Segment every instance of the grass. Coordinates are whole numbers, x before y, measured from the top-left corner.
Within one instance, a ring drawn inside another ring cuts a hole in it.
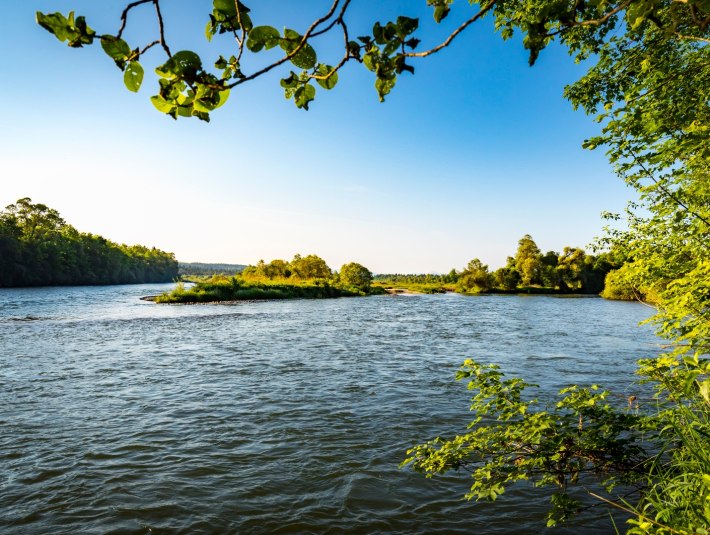
[[[385,289],[401,289],[416,293],[433,294],[451,292],[455,292],[467,295],[498,294],[528,294],[549,295],[554,294],[573,294],[575,291],[563,291],[557,288],[536,286],[522,286],[512,290],[508,290],[499,288],[493,288],[479,293],[462,291],[457,285],[457,283],[433,282],[409,282],[400,280],[388,279],[380,279],[373,282],[373,287]]]
[[[455,291],[455,285],[442,283],[429,283],[407,282],[395,282],[388,279],[378,280],[373,281],[372,286],[374,288],[379,288],[383,290],[388,289],[404,289],[411,292],[429,294],[445,293]]]
[[[200,281],[188,289],[183,283],[178,283],[174,290],[155,297],[155,303],[200,303],[253,300],[298,299],[315,299],[363,296],[385,292],[379,289],[363,289],[342,285],[336,282],[319,279],[298,280],[294,279],[279,279],[273,280],[262,278],[245,278],[238,276],[232,277],[219,276]]]

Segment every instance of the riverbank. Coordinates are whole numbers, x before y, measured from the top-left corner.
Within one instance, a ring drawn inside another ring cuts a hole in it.
[[[347,297],[355,297],[386,293],[384,289],[378,288],[360,288],[342,285],[334,282],[316,279],[287,281],[250,280],[239,277],[223,277],[198,282],[187,289],[183,283],[179,283],[173,291],[156,296],[151,296],[145,300],[151,300],[157,303],[200,303],[234,301],[270,300],[289,299],[317,299]]]
[[[380,288],[391,294],[433,294],[456,293],[464,295],[545,295],[570,296],[599,296],[595,293],[586,293],[576,290],[534,286],[525,287],[521,287],[514,289],[508,289],[492,288],[485,291],[477,292],[467,292],[463,291],[454,284],[414,283],[400,283],[394,284],[390,281],[373,281],[373,288]]]
[[[171,291],[158,295],[144,296],[142,300],[165,304],[182,304],[241,301],[294,299],[322,299],[346,297],[357,297],[369,295],[405,295],[458,293],[462,295],[547,295],[575,297],[596,297],[598,294],[583,294],[573,291],[542,287],[523,287],[512,290],[494,289],[478,293],[462,292],[452,285],[420,284],[389,285],[382,282],[376,282],[367,289],[344,285],[332,280],[313,279],[301,280],[251,280],[237,276],[233,277],[192,278],[189,288],[182,281]]]

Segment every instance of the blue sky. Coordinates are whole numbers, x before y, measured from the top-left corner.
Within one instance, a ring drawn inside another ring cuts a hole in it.
[[[140,243],[175,252],[179,260],[247,263],[316,252],[335,268],[348,261],[359,261],[377,272],[445,272],[478,257],[494,269],[504,263],[522,235],[530,233],[543,250],[585,245],[602,232],[602,210],[620,211],[632,194],[612,173],[602,151],[582,151],[581,142],[597,131],[598,125],[561,98],[563,87],[585,71],[556,46],[545,51],[532,69],[517,38],[504,43],[488,22],[475,26],[440,54],[415,63],[416,75],[403,75],[385,104],[378,103],[371,74],[358,64],[345,67],[333,92],[320,91],[307,113],[283,98],[278,72],[234,90],[227,105],[213,114],[210,125],[194,120],[175,121],[155,111],[149,101],[157,86],[151,68],[163,61],[157,50],[144,58],[148,76],[137,96],[124,89],[120,72],[98,46],[75,50],[61,44],[34,23],[35,10],[83,13],[98,33],[116,33],[122,1],[45,0],[7,3],[0,40],[0,94],[5,104],[0,130],[0,204],[6,205],[25,195],[56,208],[74,227],[124,243]],[[203,38],[211,1],[163,0],[171,49],[196,48],[208,60],[230,50],[226,39],[209,44]],[[424,44],[432,44],[471,8],[463,1],[443,27],[435,28],[424,0],[376,2],[355,1],[350,21],[352,34],[362,34],[374,22],[400,13],[422,17]],[[252,3],[255,23],[302,30],[327,2],[262,1]],[[149,7],[131,16],[127,38],[132,46],[152,40],[154,29]],[[334,64],[341,52],[324,42],[324,52]]]

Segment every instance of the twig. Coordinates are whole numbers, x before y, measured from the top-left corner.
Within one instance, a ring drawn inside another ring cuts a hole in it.
[[[478,20],[486,14],[495,4],[497,0],[492,0],[484,6],[472,17],[466,21],[450,34],[448,38],[440,44],[433,48],[422,52],[411,52],[403,54],[406,57],[426,57],[439,51],[448,46],[454,39],[458,35],[470,25]]]
[[[665,525],[659,523],[653,519],[642,514],[642,513],[621,505],[596,494],[588,490],[589,495],[602,501],[610,505],[628,513],[634,515],[636,515],[640,518],[653,524],[666,529],[670,532],[682,535],[683,532],[678,531]]]
[[[235,8],[237,13],[237,19],[241,32],[241,38],[236,37],[236,31],[235,34],[235,39],[237,40],[239,51],[237,57],[237,63],[239,63],[241,59],[243,54],[246,37],[246,29],[242,20],[241,15],[241,11],[239,8],[239,0],[234,0],[235,4]]]
[[[138,6],[147,3],[155,1],[153,0],[137,0],[127,5],[123,11],[121,15],[121,25],[119,30],[117,36],[120,39],[125,28],[127,23],[127,19],[129,11]]]
[[[241,84],[254,79],[270,71],[288,61],[301,51],[303,49],[315,28],[330,18],[335,11],[340,1],[341,0],[335,0],[327,14],[313,22],[302,38],[297,47],[291,52],[279,60],[257,71],[226,86],[228,88],[233,88]]]
[[[586,26],[598,26],[607,22],[612,17],[630,5],[633,0],[626,0],[601,18],[584,21],[575,21],[564,23],[564,27],[554,32],[545,34],[546,37],[553,37],[559,35],[568,31],[575,27]]]
[[[154,5],[156,9],[159,25],[160,43],[166,53],[168,57],[172,57],[171,52],[166,42],[165,38],[164,23],[159,3],[161,0],[153,0]]]
[[[160,42],[161,41],[157,40],[147,45],[140,51],[140,55],[144,54],[146,51],[155,46],[160,44]]]
[[[659,188],[665,195],[689,213],[701,221],[707,226],[710,227],[710,221],[709,221],[694,211],[668,189],[646,168],[641,160],[637,156],[633,149],[628,149],[633,159],[647,177],[649,177]]]

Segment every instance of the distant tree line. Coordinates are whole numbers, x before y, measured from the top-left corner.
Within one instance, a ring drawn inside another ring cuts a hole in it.
[[[179,276],[202,276],[225,275],[233,275],[242,272],[246,267],[246,265],[238,264],[212,263],[202,263],[194,262],[190,263],[184,262],[178,262]]]
[[[506,265],[492,272],[478,259],[473,259],[458,276],[457,286],[461,291],[477,293],[493,290],[513,290],[531,287],[549,288],[564,292],[595,294],[602,292],[607,274],[621,265],[610,252],[597,255],[588,254],[583,249],[565,246],[562,252],[550,251],[543,254],[531,236],[526,234],[519,241],[515,255],[507,258]]]
[[[97,235],[80,232],[65,222],[57,211],[42,204],[33,204],[30,198],[24,198],[0,211],[0,287],[56,285],[90,285],[165,282],[173,281],[178,276],[178,264],[173,254],[139,245],[132,246],[117,244]]]
[[[605,287],[605,279],[608,273],[620,267],[622,263],[611,253],[592,255],[577,247],[564,247],[563,252],[549,251],[543,254],[531,236],[526,234],[518,241],[518,248],[514,256],[508,257],[505,266],[491,272],[488,267],[477,258],[472,259],[462,271],[453,269],[445,275],[425,274],[379,274],[374,277],[376,281],[405,285],[409,284],[434,287],[438,286],[465,293],[483,293],[493,291],[515,291],[529,289],[538,289],[564,293],[600,294]]]

